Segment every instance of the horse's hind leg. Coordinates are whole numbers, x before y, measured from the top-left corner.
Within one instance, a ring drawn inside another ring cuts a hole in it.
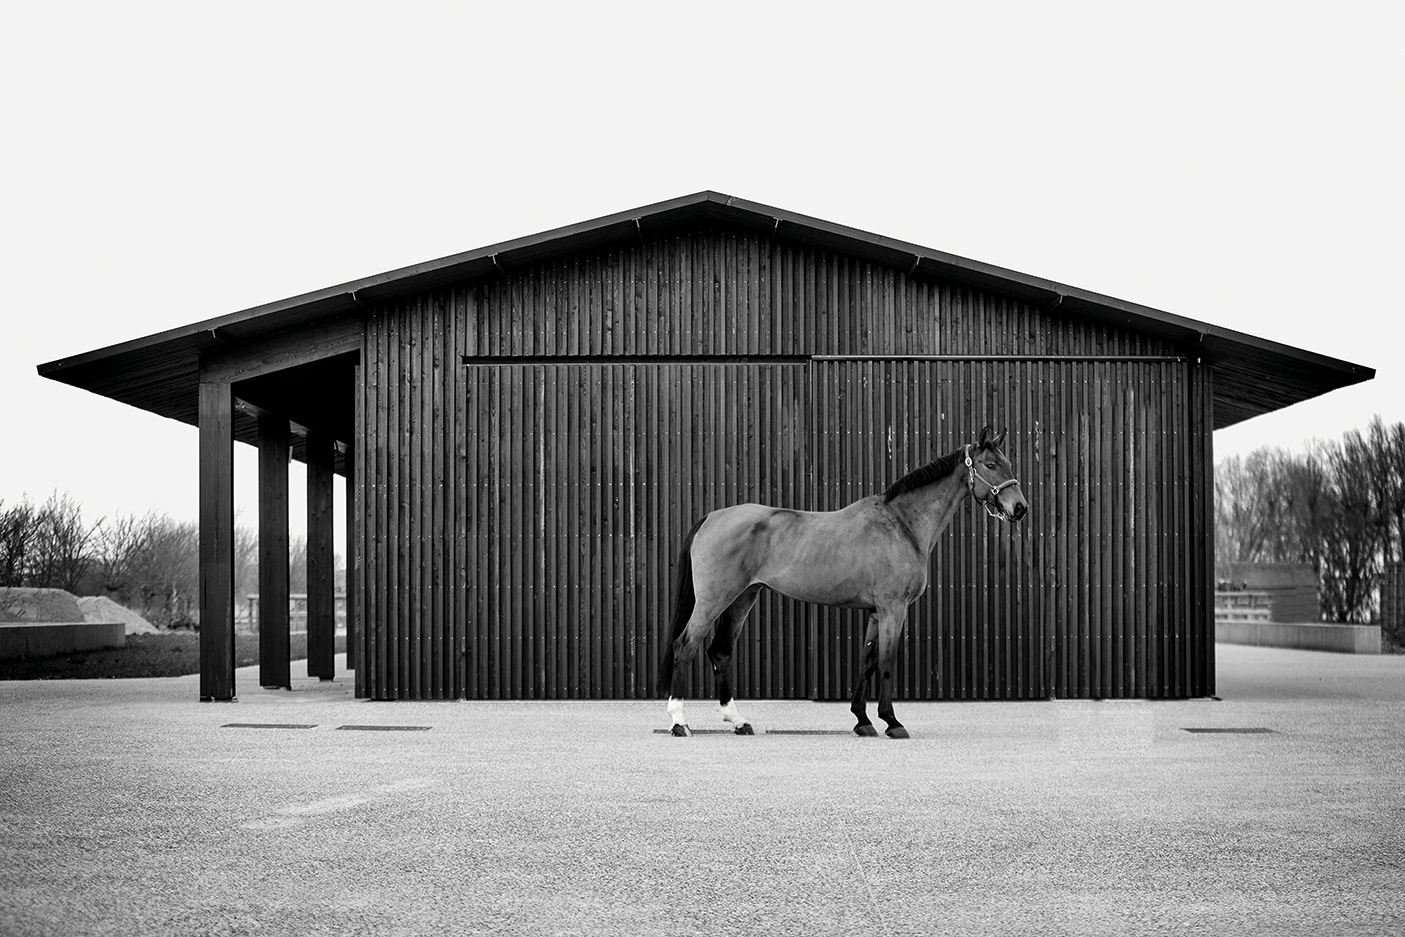
[[[752,727],[740,714],[733,696],[731,678],[731,663],[735,645],[747,617],[757,600],[760,589],[759,585],[750,587],[735,600],[720,619],[707,653],[715,676],[722,719],[733,726],[737,735],[754,735]]]
[[[671,733],[676,736],[687,736],[691,734],[684,717],[684,703],[681,689],[684,684],[686,671],[699,650],[708,640],[719,621],[726,619],[727,604],[715,600],[709,601],[700,598],[695,605],[686,627],[673,642],[673,675],[667,707],[672,723]]]

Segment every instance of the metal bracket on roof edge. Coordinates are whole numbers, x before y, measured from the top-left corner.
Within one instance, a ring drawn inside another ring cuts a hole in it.
[[[209,334],[215,341],[228,347],[235,347],[237,343],[221,337],[218,326],[208,329]]]
[[[498,254],[494,252],[490,257],[491,262],[504,281],[507,281],[509,278],[503,267],[498,260]]]

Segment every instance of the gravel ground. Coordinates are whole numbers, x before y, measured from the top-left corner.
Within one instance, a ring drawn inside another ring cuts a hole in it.
[[[349,682],[299,681],[294,693],[255,690],[256,670],[239,671],[240,703],[197,703],[198,678],[0,683],[0,935],[47,934],[802,934],[1401,934],[1405,927],[1405,660],[1223,645],[1218,648],[1219,701],[898,704],[912,740],[763,733],[767,730],[848,730],[844,704],[762,701],[742,704],[761,735],[655,735],[668,721],[661,702],[366,703],[353,700]],[[690,703],[693,726],[717,725],[715,704]],[[428,726],[419,731],[348,731],[346,725]],[[1189,733],[1186,728],[1271,729],[1260,733]],[[313,728],[228,728],[227,723],[299,724]]]

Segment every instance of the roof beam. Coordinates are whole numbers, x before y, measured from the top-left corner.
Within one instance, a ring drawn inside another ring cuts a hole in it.
[[[359,313],[258,338],[241,343],[228,343],[227,335],[220,337],[227,343],[200,355],[200,375],[202,381],[242,381],[344,354],[361,351],[363,343],[363,321]]]

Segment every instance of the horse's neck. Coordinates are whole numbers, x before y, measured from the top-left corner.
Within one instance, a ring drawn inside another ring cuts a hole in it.
[[[919,543],[930,553],[934,546],[937,538],[949,524],[967,492],[963,475],[958,471],[934,483],[901,496],[892,503],[893,508],[908,526]]]

